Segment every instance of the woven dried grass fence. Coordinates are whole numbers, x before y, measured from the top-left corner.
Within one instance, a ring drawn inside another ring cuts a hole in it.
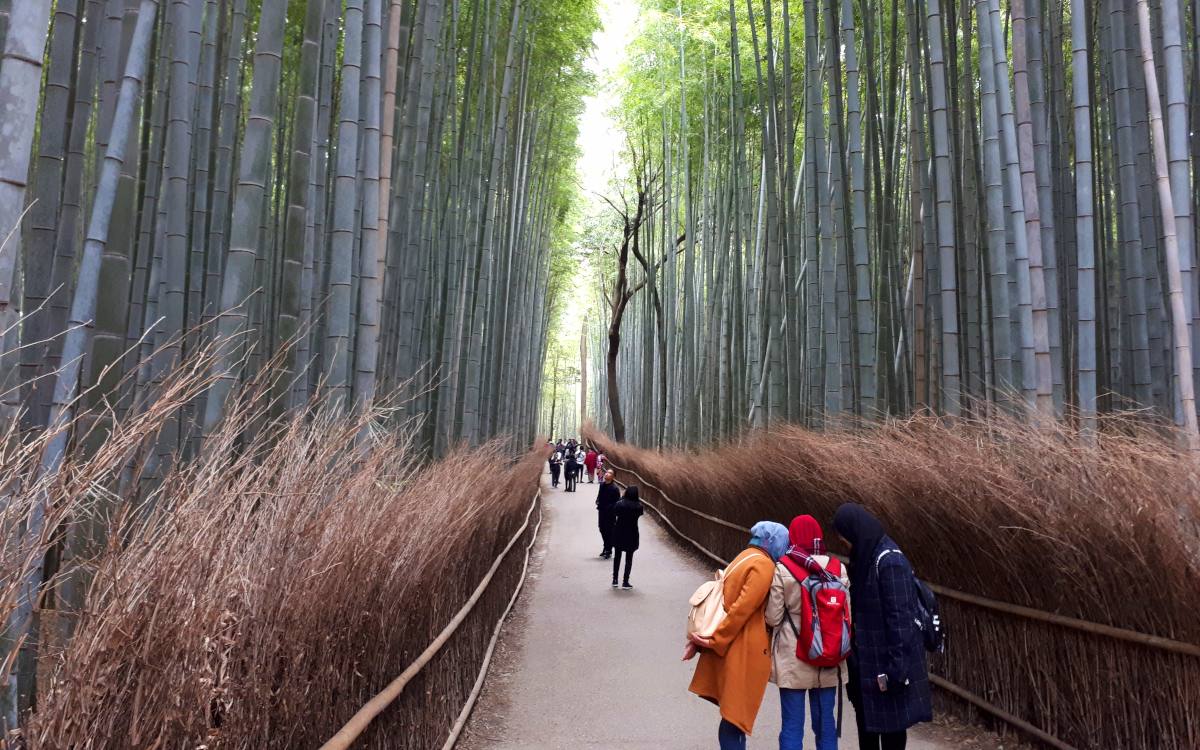
[[[48,679],[14,746],[34,748],[317,748],[417,660],[422,663],[355,741],[355,748],[437,748],[460,728],[501,619],[515,598],[540,521],[537,483],[544,457],[536,451],[515,463],[499,443],[465,451],[430,465],[414,454],[404,431],[361,440],[367,417],[295,419],[276,436],[238,452],[216,449],[165,477],[153,516],[126,526],[123,541],[101,552],[87,573],[94,582],[71,637],[56,654],[42,654]],[[231,440],[258,414],[248,412],[228,427]]]
[[[817,434],[791,427],[778,428],[736,444],[696,454],[665,454],[617,444],[593,430],[586,437],[606,451],[623,482],[636,483],[674,531],[715,559],[728,560],[746,545],[745,528],[764,518],[785,522],[805,512],[819,518],[832,538],[832,515],[841,502],[858,501],[878,514],[923,578],[937,585],[951,640],[947,653],[931,662],[937,681],[953,699],[942,704],[979,722],[1021,731],[1024,738],[1061,748],[1200,748],[1200,487],[1200,464],[1161,435],[1116,424],[1091,448],[1062,428],[1038,431],[1010,423],[944,425],[922,419],[864,431]]]

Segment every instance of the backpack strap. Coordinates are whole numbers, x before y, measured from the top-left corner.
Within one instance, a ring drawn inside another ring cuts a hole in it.
[[[795,560],[786,555],[778,561],[784,565],[801,584],[810,577],[814,577],[821,581],[831,583],[840,579],[841,563],[835,557],[829,556],[829,562],[822,568],[820,573],[813,573],[806,569],[801,568]],[[838,563],[836,569],[830,569],[834,563]]]
[[[890,554],[897,554],[903,556],[903,554],[898,549],[890,548],[882,551],[877,557],[875,561],[875,568],[878,576],[879,566],[883,558]]]
[[[797,626],[793,620],[790,610],[787,606],[785,600],[784,607],[784,612],[785,618],[793,633],[798,644],[800,640],[800,634]]]
[[[737,561],[732,565],[724,569],[721,574],[722,580],[743,563],[750,559],[751,555],[747,555],[741,559]]]
[[[790,609],[785,598],[783,605],[785,619],[799,644],[800,634],[797,626],[793,620]],[[805,578],[800,576],[794,568],[795,563],[785,555],[778,563],[790,572],[798,583],[802,584]],[[803,598],[803,586],[801,586],[802,591],[801,595]]]
[[[838,692],[837,697],[838,702],[837,706],[836,729],[839,740],[842,736],[843,714],[843,690],[842,667],[842,663],[839,663],[837,667],[838,672],[837,683]]]
[[[779,562],[789,571],[800,587],[800,595],[803,604],[805,594],[804,583],[808,577],[807,571],[803,571],[804,575],[796,570],[800,567],[796,563],[785,555]],[[785,598],[783,607],[785,618],[793,633],[798,644],[800,640],[800,634],[798,628],[793,619],[791,611]]]
[[[808,576],[808,571],[800,571],[798,563],[786,555],[778,561],[787,569],[798,582],[802,583]]]

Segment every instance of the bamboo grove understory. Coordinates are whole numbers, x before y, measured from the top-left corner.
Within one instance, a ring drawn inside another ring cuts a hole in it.
[[[603,428],[645,446],[703,444],[775,421],[832,426],[928,410],[949,416],[986,417],[1000,410],[1038,420],[1069,420],[1088,435],[1102,413],[1136,409],[1181,428],[1183,439],[1198,447],[1194,379],[1199,372],[1195,170],[1200,161],[1200,28],[1197,4],[1175,0],[883,0],[649,0],[627,65],[621,111],[629,135],[631,176],[603,248],[620,244],[622,224],[636,235],[628,251],[608,250],[598,265],[601,282],[587,334],[592,373],[614,372],[616,388],[596,377],[586,394]]]
[[[30,485],[54,477],[68,459],[98,451],[115,424],[139,418],[165,392],[170,373],[206,361],[197,377],[211,381],[173,414],[113,490],[126,498],[130,476],[147,492],[211,442],[221,449],[224,420],[243,395],[265,397],[249,384],[271,379],[270,410],[243,431],[244,445],[271,434],[266,425],[315,405],[352,414],[384,414],[415,433],[420,456],[442,456],[461,441],[476,445],[503,435],[510,451],[522,452],[534,439],[539,381],[546,329],[563,293],[552,266],[564,252],[575,193],[576,125],[591,76],[583,68],[598,21],[591,3],[544,0],[0,0],[0,231],[1,413],[11,440],[47,440]],[[6,630],[9,644],[29,635],[7,691],[4,719],[10,728],[34,698],[32,611],[44,570],[40,558],[21,574],[27,586]],[[45,533],[46,510],[37,505],[12,539],[28,541]],[[69,538],[65,555],[84,554]]]

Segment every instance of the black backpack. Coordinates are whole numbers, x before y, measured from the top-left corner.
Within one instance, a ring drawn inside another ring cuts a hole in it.
[[[916,618],[918,626],[922,632],[923,642],[926,650],[931,653],[944,653],[946,649],[946,631],[941,619],[937,598],[929,586],[912,574],[912,579],[917,606]],[[876,560],[876,571],[878,576],[879,562],[889,553],[904,554],[897,550],[889,549],[883,551]]]

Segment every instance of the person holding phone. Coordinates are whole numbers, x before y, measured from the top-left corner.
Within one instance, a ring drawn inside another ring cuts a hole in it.
[[[850,591],[854,622],[849,668],[848,695],[855,708],[860,750],[905,750],[908,730],[914,724],[932,721],[931,697],[923,636],[918,625],[918,604],[912,568],[894,541],[887,536],[881,522],[861,505],[847,502],[838,508],[833,526],[850,547]]]

